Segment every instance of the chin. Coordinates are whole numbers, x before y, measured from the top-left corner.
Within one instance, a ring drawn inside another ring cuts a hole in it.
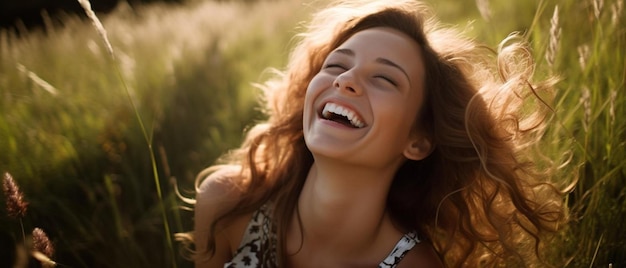
[[[307,147],[315,159],[320,157],[336,159],[340,160],[346,158],[347,153],[342,146],[338,146],[333,144],[317,142],[309,142],[305,140]]]

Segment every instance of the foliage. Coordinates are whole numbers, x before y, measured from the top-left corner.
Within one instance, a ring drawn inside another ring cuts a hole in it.
[[[174,176],[182,189],[192,190],[195,174],[239,143],[244,129],[260,117],[255,106],[257,96],[251,83],[260,81],[265,67],[282,67],[297,22],[306,16],[309,5],[299,5],[298,1],[280,0],[251,3],[232,1],[225,3],[190,1],[183,6],[151,5],[135,9],[125,6],[102,18],[115,52],[116,61],[111,61],[90,23],[72,16],[59,19],[59,24],[47,25],[45,32],[0,32],[0,157],[0,172],[9,172],[21,187],[29,207],[23,225],[43,228],[56,248],[55,259],[73,267],[161,267],[174,261],[180,266],[192,266],[181,257],[168,254],[160,215],[148,149],[121,82],[113,67],[117,64],[151,136],[156,155],[160,182],[164,187],[164,199],[173,233],[191,229],[191,214],[180,210],[169,179]],[[566,0],[522,1],[484,0],[432,1],[432,5],[445,23],[466,25],[470,34],[494,47],[512,31],[522,31],[531,43],[538,63],[537,76],[555,74],[561,77],[553,104],[554,113],[541,148],[556,163],[570,161],[559,172],[564,186],[577,178],[576,188],[567,195],[571,221],[554,240],[554,250],[546,253],[550,261],[569,267],[626,265],[626,234],[620,227],[626,223],[626,124],[625,120],[626,32],[622,0]],[[22,241],[20,224],[0,213],[0,228],[14,235],[14,241]]]
[[[478,8],[464,9],[447,1],[432,1],[445,21],[451,23],[460,23],[470,17],[476,18],[467,27],[469,32],[494,47],[512,31],[523,32],[533,47],[537,63],[536,76],[543,77],[554,74],[561,78],[552,105],[554,114],[541,145],[542,153],[549,157],[549,162],[565,164],[558,171],[559,179],[556,183],[566,185],[571,182],[577,182],[574,189],[566,197],[570,212],[570,222],[553,242],[552,251],[546,254],[552,262],[567,267],[619,267],[626,265],[626,232],[621,228],[626,222],[626,122],[623,118],[626,114],[625,104],[626,100],[626,22],[624,18],[623,0],[587,0],[581,1],[559,0],[533,1],[497,1],[477,0],[464,2],[467,6],[476,2]]]
[[[97,33],[88,22],[74,17],[65,18],[62,25],[48,25],[46,32],[15,33],[8,31],[1,32],[0,81],[0,130],[0,170],[10,171],[23,188],[30,209],[24,220],[26,225],[44,228],[56,245],[56,259],[72,267],[158,267],[170,263],[174,256],[182,266],[191,265],[178,256],[168,254],[163,230],[147,146],[121,82],[126,83],[151,136],[156,154],[161,185],[169,185],[164,191],[169,221],[174,233],[190,230],[190,214],[181,215],[170,182],[170,176],[176,177],[182,189],[193,189],[195,174],[211,163],[222,153],[238,144],[244,128],[259,117],[255,109],[256,94],[251,85],[267,66],[277,66],[282,63],[297,13],[285,11],[295,4],[277,1],[252,5],[232,3],[219,4],[210,2],[178,6],[155,5],[135,10],[125,7],[102,19],[115,51],[116,61],[111,60]],[[0,216],[0,227],[16,234],[21,233],[15,223],[5,216]],[[119,65],[123,81],[115,74],[114,63]]]

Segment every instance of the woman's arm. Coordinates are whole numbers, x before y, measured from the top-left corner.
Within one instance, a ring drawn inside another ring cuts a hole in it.
[[[196,195],[196,199],[194,219],[194,242],[196,253],[194,260],[196,268],[217,267],[221,267],[232,258],[231,253],[231,241],[228,229],[229,226],[223,222],[216,226],[214,252],[208,251],[208,242],[211,235],[210,231],[212,222],[218,217],[235,206],[240,198],[240,192],[236,182],[239,178],[239,167],[235,166],[225,166],[211,174],[201,182]]]

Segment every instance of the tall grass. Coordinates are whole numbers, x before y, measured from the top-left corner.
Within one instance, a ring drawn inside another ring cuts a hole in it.
[[[170,234],[171,232],[169,221],[163,200],[163,193],[160,181],[159,174],[156,162],[155,152],[153,148],[152,131],[148,132],[138,107],[130,91],[128,84],[122,74],[120,67],[120,63],[116,61],[115,53],[111,45],[106,32],[101,22],[91,7],[90,0],[77,0],[83,8],[87,16],[92,22],[92,24],[100,36],[102,42],[112,61],[112,67],[119,78],[131,106],[133,110],[142,134],[146,143],[150,160],[155,187],[162,218],[163,228],[170,255],[174,257],[174,249],[173,240]],[[106,186],[109,193],[113,193],[111,185],[112,185],[110,177],[105,177]],[[114,213],[116,226],[119,231],[122,227],[117,213]],[[112,211],[118,211],[117,206],[115,202],[111,202]],[[172,257],[172,267],[177,267],[176,259]]]
[[[160,214],[158,197],[155,192],[150,154],[145,145],[147,139],[156,148],[160,185],[169,185],[170,176],[175,176],[182,188],[190,189],[196,173],[222,153],[238,143],[243,129],[257,118],[254,106],[256,96],[249,83],[256,81],[265,67],[280,65],[299,12],[286,12],[300,6],[296,2],[274,1],[254,4],[200,2],[182,6],[157,5],[134,10],[124,6],[110,15],[101,17],[120,67],[121,80],[111,64],[108,50],[87,21],[71,17],[63,19],[63,25],[48,25],[48,32],[24,32],[19,39],[15,33],[4,31],[0,33],[0,83],[1,93],[0,146],[4,153],[0,158],[0,169],[10,171],[23,187],[32,206],[26,224],[42,226],[57,245],[57,259],[75,267],[170,267],[173,261],[189,266],[179,256],[168,252],[167,238],[171,235],[163,231],[163,224],[171,224],[173,233],[190,230],[190,215],[181,215],[171,187],[164,187],[163,199],[166,203],[169,222],[164,222]],[[145,138],[134,116],[135,111],[141,115],[149,137]],[[0,218],[2,230],[14,229],[10,221]],[[136,108],[126,98],[125,85]]]
[[[297,23],[308,14],[308,6],[295,1],[279,0],[245,4],[192,1],[183,6],[153,5],[133,10],[124,4],[111,14],[100,15],[120,67],[121,80],[111,66],[107,50],[88,21],[72,17],[63,18],[58,25],[47,25],[46,30],[17,33],[0,30],[0,158],[0,172],[10,172],[19,183],[30,206],[23,223],[30,229],[35,224],[45,230],[55,245],[56,260],[74,267],[170,267],[172,262],[189,267],[190,263],[169,252],[157,195],[154,186],[153,167],[143,134],[134,117],[135,111],[141,115],[154,150],[160,185],[166,186],[174,176],[182,189],[192,189],[194,174],[241,141],[242,130],[259,118],[255,106],[256,94],[250,83],[259,81],[264,69],[269,66],[282,67]],[[570,161],[560,171],[563,186],[577,178],[577,186],[567,197],[571,221],[554,241],[553,251],[546,253],[553,262],[568,267],[626,267],[626,234],[621,227],[626,224],[626,123],[625,119],[626,35],[623,0],[564,0],[524,1],[486,0],[432,1],[432,5],[445,23],[468,25],[468,33],[493,47],[512,31],[523,31],[533,47],[537,62],[537,76],[558,75],[562,78],[553,101],[554,114],[542,145],[545,154],[556,163]],[[171,232],[189,231],[192,214],[179,210],[172,187],[163,187],[163,199]],[[0,229],[21,235],[20,227],[0,213]],[[135,110],[129,103],[122,81],[127,84],[130,97],[137,105]]]
[[[570,194],[568,202],[571,206],[573,221],[564,237],[566,249],[572,256],[571,263],[572,267],[601,267],[613,263],[615,267],[626,266],[626,232],[620,227],[626,225],[626,122],[624,118],[626,111],[624,105],[626,101],[626,28],[623,13],[623,0],[605,1],[595,0],[591,1],[574,2],[563,6],[564,13],[577,11],[580,16],[580,20],[564,20],[561,47],[562,52],[557,57],[554,68],[564,77],[558,102],[558,123],[554,128],[552,133],[566,132],[570,134],[573,140],[573,162],[579,165],[579,180],[577,188]]]
[[[564,185],[577,180],[576,188],[566,196],[571,220],[555,240],[548,257],[555,263],[567,267],[622,267],[626,266],[626,207],[626,94],[626,24],[623,0],[574,0],[518,1],[482,1],[462,1],[468,7],[475,3],[484,6],[463,9],[448,2],[432,1],[447,22],[457,23],[469,17],[477,18],[468,25],[468,32],[494,46],[510,32],[517,31],[524,33],[533,47],[537,63],[536,76],[541,77],[554,74],[561,78],[552,105],[555,111],[546,134],[541,143],[542,152],[554,163],[567,163],[557,172],[561,176],[554,182]]]

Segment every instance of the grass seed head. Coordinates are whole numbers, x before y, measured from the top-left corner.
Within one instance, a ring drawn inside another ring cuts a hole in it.
[[[52,258],[52,257],[54,253],[54,248],[51,242],[46,234],[43,230],[39,228],[35,228],[32,232],[33,246],[33,250],[36,251],[40,252],[47,256],[47,257]]]
[[[490,21],[492,16],[491,13],[491,9],[490,5],[489,0],[476,0],[476,4],[479,11],[481,15],[485,21]]]
[[[78,0],[79,3],[85,11],[86,14],[92,22],[93,25],[96,29],[106,47],[107,51],[111,57],[114,57],[113,49],[111,44],[109,41],[108,36],[106,30],[99,19],[98,18],[93,10],[92,11],[91,5],[89,0]]]
[[[2,187],[3,185],[3,192],[6,199],[7,215],[12,218],[20,218],[25,216],[27,210],[28,202],[24,201],[23,195],[13,177],[7,172],[5,172]]]
[[[550,67],[552,67],[554,64],[558,50],[561,34],[561,28],[559,24],[559,11],[558,6],[555,6],[554,12],[550,22],[551,22],[550,33],[549,44],[546,53],[545,57]]]
[[[609,104],[609,120],[611,125],[615,124],[616,115],[615,114],[615,105],[617,97],[617,90],[613,89],[610,93]]]
[[[620,17],[621,19],[621,15],[623,8],[623,0],[619,0],[612,4],[611,9],[612,16],[611,18],[613,26],[616,27],[619,23]]]
[[[604,0],[593,0],[592,2],[593,4],[594,14],[596,18],[596,20],[599,20],[601,14],[604,6]]]
[[[579,46],[578,45],[577,49],[579,56],[579,63],[582,71],[584,71],[587,65],[587,60],[589,57],[590,52],[589,45],[585,45],[587,44]]]
[[[592,112],[591,109],[591,94],[589,88],[583,85],[582,94],[580,99],[580,103],[582,103],[584,111],[583,125],[585,129],[585,131],[588,131],[589,126]]]

